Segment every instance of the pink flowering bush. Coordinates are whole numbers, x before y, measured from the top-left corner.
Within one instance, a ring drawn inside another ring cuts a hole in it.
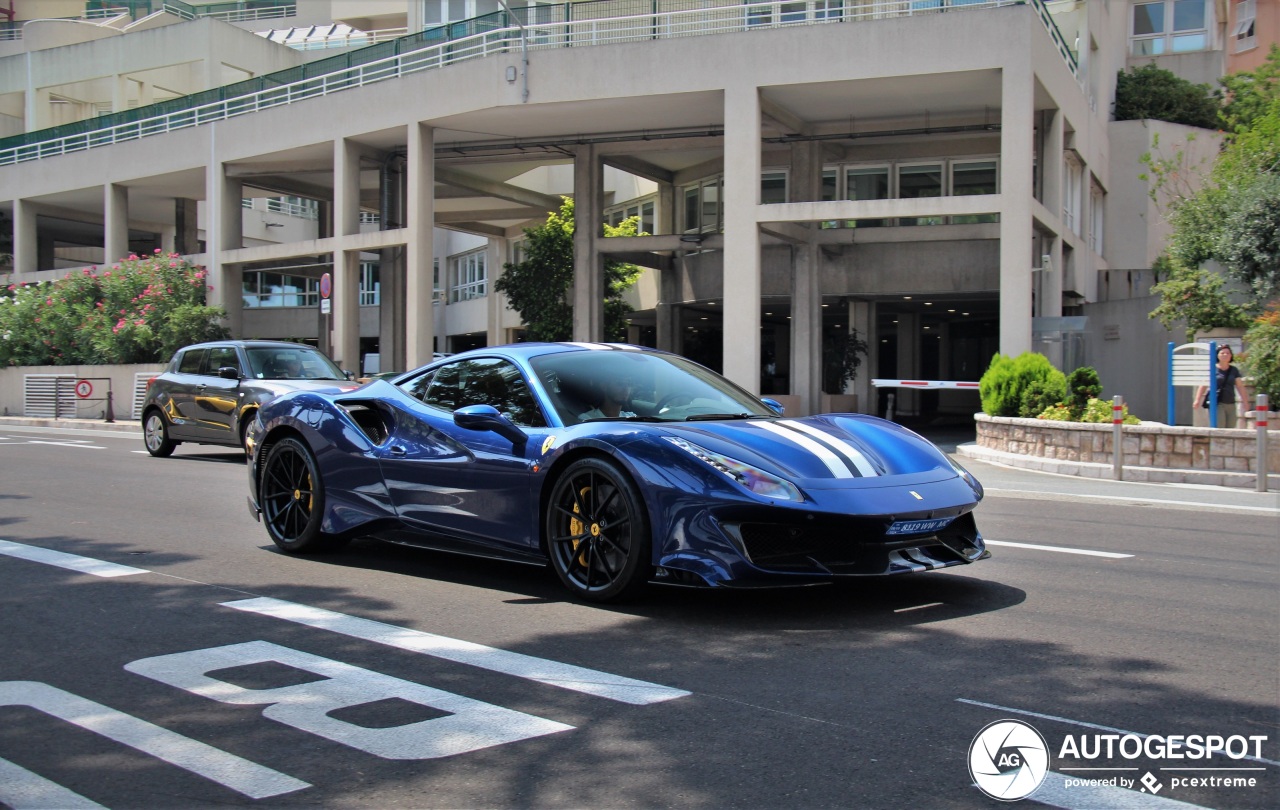
[[[168,359],[177,348],[191,343],[228,336],[220,321],[225,311],[206,305],[207,282],[204,270],[182,260],[177,254],[156,254],[140,257],[132,255],[110,266],[73,271],[57,281],[0,287],[0,365],[57,365],[155,362]]]

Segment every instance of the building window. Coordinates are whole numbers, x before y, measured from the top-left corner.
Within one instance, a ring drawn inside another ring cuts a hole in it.
[[[380,302],[379,264],[375,262],[361,262],[360,267],[360,289],[359,300],[361,306],[377,306]]]
[[[1135,4],[1132,9],[1130,39],[1130,53],[1135,56],[1155,56],[1164,54],[1206,50],[1209,45],[1209,15],[1207,0],[1161,0]]]
[[[242,292],[243,306],[247,308],[294,307],[319,306],[319,283],[317,279],[286,275],[267,271],[251,271],[243,273]]]
[[[433,291],[432,300],[434,302],[444,301],[441,285],[440,272],[440,262],[439,258],[433,258]]]
[[[890,199],[890,175],[888,166],[870,166],[868,167],[853,167],[846,170],[846,197],[850,200],[883,200]],[[860,219],[860,220],[846,222],[846,227],[879,227],[888,224],[885,219]]]
[[[637,234],[650,234],[654,233],[655,215],[655,197],[633,199],[623,204],[605,209],[605,220],[610,225],[616,227],[626,219],[634,217],[638,219]]]
[[[1097,184],[1091,184],[1090,204],[1091,216],[1091,223],[1089,237],[1089,244],[1091,249],[1095,254],[1102,255],[1104,247],[1105,201],[1105,193]]]
[[[1062,184],[1063,194],[1063,205],[1062,214],[1064,226],[1079,236],[1081,227],[1080,216],[1082,175],[1083,167],[1077,156],[1072,152],[1065,152]]]
[[[987,161],[959,161],[951,163],[951,196],[982,195],[998,194],[997,162],[993,160]],[[953,224],[971,224],[997,222],[997,214],[985,214],[954,216],[951,220]]]
[[[920,199],[941,197],[943,190],[943,173],[941,164],[910,164],[898,166],[898,199]],[[929,225],[942,224],[943,216],[930,216],[928,217],[905,217],[899,219],[899,225]]]
[[[783,171],[768,171],[762,173],[760,194],[761,204],[775,204],[787,202],[787,173]]]
[[[481,249],[449,258],[452,284],[451,283],[449,302],[454,303],[484,297],[486,293],[487,280],[486,259],[486,249]]]
[[[1235,4],[1235,23],[1232,33],[1234,52],[1242,52],[1256,47],[1256,0],[1244,0]]]

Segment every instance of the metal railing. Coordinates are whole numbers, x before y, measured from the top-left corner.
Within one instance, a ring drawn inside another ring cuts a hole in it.
[[[238,2],[230,2],[194,5],[178,0],[165,0],[160,5],[160,9],[186,20],[209,17],[228,22],[254,21],[268,19],[281,19],[296,16],[296,4],[292,2],[272,2],[272,0],[258,0],[252,3]]]
[[[487,56],[511,51],[590,46],[808,25],[826,25],[1028,4],[1025,0],[884,0],[848,8],[822,10],[821,17],[789,11],[797,4],[779,1],[727,5],[730,0],[645,0],[645,6],[694,6],[690,8],[635,14],[608,14],[619,7],[638,8],[639,2],[602,1],[515,9],[523,25],[514,24],[507,11],[440,26],[346,54],[175,100],[0,140],[0,166],[62,155],[218,121]],[[1050,17],[1039,14],[1057,41],[1062,41]],[[535,19],[568,14],[580,18],[565,20]],[[1067,50],[1067,64],[1074,74],[1077,66]],[[1031,0],[1031,4],[1043,11],[1043,0]]]

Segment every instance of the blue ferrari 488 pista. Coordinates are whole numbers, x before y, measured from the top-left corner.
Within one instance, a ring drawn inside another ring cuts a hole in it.
[[[759,399],[715,373],[678,355],[623,344],[528,344],[479,349],[437,360],[421,369],[343,393],[292,392],[264,404],[249,432],[251,507],[279,548],[292,553],[320,552],[361,536],[437,549],[551,565],[568,590],[587,600],[607,601],[630,595],[647,582],[733,587],[799,585],[851,577],[916,572],[970,563],[989,557],[971,512],[984,495],[979,482],[931,443],[892,422],[853,413],[786,418],[777,403]]]

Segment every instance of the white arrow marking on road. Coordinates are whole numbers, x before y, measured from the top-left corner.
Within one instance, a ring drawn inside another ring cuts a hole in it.
[[[1030,544],[1006,541],[999,541],[986,539],[985,544],[989,546],[999,546],[1068,553],[1117,559],[1122,558],[1129,558],[1135,556],[1131,554],[1108,552],[1042,545]]]
[[[545,684],[635,705],[644,705],[689,696],[690,692],[589,669],[361,618],[272,598],[257,598],[224,603],[225,607],[256,613],[451,661],[528,679]]]
[[[107,578],[126,576],[151,572],[147,570],[118,564],[53,550],[0,540],[0,554],[30,561],[42,563],[94,576]]]

